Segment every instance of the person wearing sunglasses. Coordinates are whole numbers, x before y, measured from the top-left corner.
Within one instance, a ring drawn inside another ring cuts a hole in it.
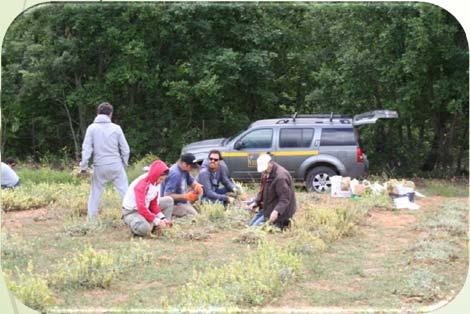
[[[233,202],[234,198],[227,195],[228,192],[233,192],[239,188],[237,185],[232,182],[228,175],[228,169],[223,160],[221,152],[217,150],[213,150],[209,152],[208,157],[203,163],[199,174],[196,180],[203,185],[203,193],[202,200],[214,203],[215,202],[219,202],[224,204],[224,206]]]

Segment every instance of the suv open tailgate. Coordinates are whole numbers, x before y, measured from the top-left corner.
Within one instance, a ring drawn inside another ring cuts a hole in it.
[[[398,118],[398,114],[396,111],[392,110],[377,110],[373,111],[360,114],[354,116],[352,124],[355,126],[363,125],[368,124],[372,124],[376,123],[378,119],[393,119]]]

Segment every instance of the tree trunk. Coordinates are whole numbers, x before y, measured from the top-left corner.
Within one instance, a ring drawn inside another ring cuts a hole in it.
[[[74,144],[74,146],[75,152],[74,150],[75,159],[77,162],[80,158],[80,152],[77,137],[74,129],[73,124],[72,118],[69,110],[67,104],[66,99],[64,94],[63,103],[63,105],[68,119],[69,125],[71,132]]]
[[[431,171],[435,169],[438,165],[441,159],[441,152],[444,147],[442,147],[443,137],[444,139],[445,123],[444,113],[438,113],[438,115],[435,119],[434,136],[431,145],[431,150],[423,166],[422,170],[427,171]]]
[[[408,141],[408,145],[409,147],[413,147],[414,145],[413,141],[413,137],[411,125],[412,122],[409,120],[407,120],[406,125],[407,135]]]

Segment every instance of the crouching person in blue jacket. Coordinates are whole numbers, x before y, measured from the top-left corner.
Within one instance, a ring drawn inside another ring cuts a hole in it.
[[[229,170],[224,162],[220,151],[216,150],[211,150],[208,155],[208,158],[204,161],[197,179],[198,182],[203,185],[203,193],[202,200],[214,203],[219,202],[225,205],[233,203],[234,199],[233,197],[227,195],[228,192],[234,192],[242,188],[241,187],[233,183],[229,177]]]

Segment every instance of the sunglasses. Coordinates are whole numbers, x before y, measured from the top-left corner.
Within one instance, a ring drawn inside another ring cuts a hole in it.
[[[220,159],[214,158],[209,158],[210,161],[218,162],[219,160]]]

